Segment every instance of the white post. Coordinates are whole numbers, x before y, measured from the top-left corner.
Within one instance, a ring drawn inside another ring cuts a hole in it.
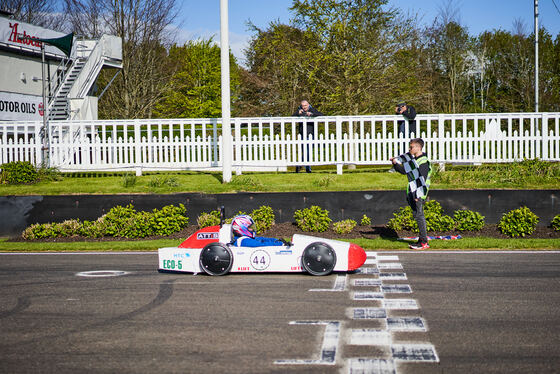
[[[46,99],[47,94],[46,89],[46,81],[47,77],[45,71],[46,68],[45,63],[45,44],[41,42],[42,64],[42,94],[43,116],[43,130],[42,153],[42,166],[48,168],[50,167],[50,132],[48,126],[48,103]]]
[[[232,176],[232,141],[230,115],[230,80],[229,57],[228,12],[228,0],[220,0],[220,10],[221,28],[220,30],[221,42],[220,46],[221,50],[221,73],[222,117],[222,140],[223,144],[222,151],[223,175],[223,183],[227,183],[231,182]]]
[[[538,0],[534,0],[534,22],[535,44],[535,112],[539,112],[539,81],[538,83],[539,75],[539,61],[538,57],[539,45],[539,41],[538,18]]]

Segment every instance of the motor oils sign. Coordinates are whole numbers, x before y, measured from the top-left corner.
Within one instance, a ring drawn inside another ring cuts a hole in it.
[[[40,96],[19,94],[14,93],[2,92],[0,90],[0,121],[42,121],[43,110],[42,105],[42,97]]]

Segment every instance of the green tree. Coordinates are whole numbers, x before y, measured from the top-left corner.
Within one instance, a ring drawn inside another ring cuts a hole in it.
[[[180,47],[175,45],[170,48],[168,59],[175,73],[171,79],[162,99],[156,105],[154,111],[155,116],[166,118],[215,118],[221,116],[221,84],[220,49],[211,38],[207,40],[190,41]],[[234,109],[237,99],[237,94],[239,86],[239,69],[232,54],[230,52],[230,75],[231,95]]]

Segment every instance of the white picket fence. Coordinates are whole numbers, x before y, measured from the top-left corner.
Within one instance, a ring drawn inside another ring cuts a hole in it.
[[[50,145],[49,149],[50,165],[62,171],[101,171],[124,170],[148,171],[157,170],[221,170],[223,157],[220,119],[144,119],[138,120],[56,121],[49,123]],[[407,141],[417,133],[399,137],[398,123],[402,116],[341,116],[306,119],[304,123],[312,122],[314,129],[312,136],[298,134],[298,125],[303,119],[291,117],[232,118],[233,151],[231,156],[233,170],[239,173],[249,170],[284,170],[289,166],[316,165],[336,165],[340,174],[344,165],[389,165],[389,159],[407,150]],[[543,160],[560,161],[560,113],[494,113],[490,114],[424,114],[416,116],[416,130],[426,143],[425,150],[433,162],[450,163],[484,163],[507,162],[538,158]],[[0,122],[0,164],[15,161],[29,161],[37,165],[42,165],[42,147],[41,122]],[[407,122],[405,134],[409,134]]]

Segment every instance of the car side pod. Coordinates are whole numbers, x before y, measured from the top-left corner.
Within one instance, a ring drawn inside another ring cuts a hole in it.
[[[361,267],[365,263],[367,256],[365,250],[356,244],[350,243],[348,251],[348,271],[352,271],[357,269]]]

